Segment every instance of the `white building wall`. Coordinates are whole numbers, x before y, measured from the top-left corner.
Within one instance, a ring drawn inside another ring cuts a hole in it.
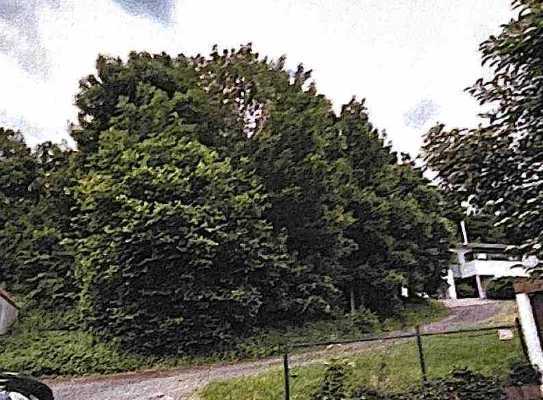
[[[484,260],[474,260],[465,263],[459,268],[454,270],[456,278],[465,278],[478,275],[481,276],[508,277],[527,277],[529,276],[524,267],[516,267],[521,263],[517,261]]]
[[[449,269],[447,275],[447,281],[448,285],[447,292],[447,298],[454,300],[458,299],[457,298],[457,294],[456,287],[454,279],[454,274],[452,269]]]

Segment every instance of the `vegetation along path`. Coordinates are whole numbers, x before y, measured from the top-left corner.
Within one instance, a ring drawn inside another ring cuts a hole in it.
[[[177,370],[129,373],[97,378],[79,378],[68,380],[60,380],[47,382],[53,388],[56,400],[149,400],[153,399],[172,400],[186,400],[195,398],[195,392],[213,381],[245,376],[255,375],[281,363],[281,358],[271,358],[254,362],[248,362],[194,367]],[[475,302],[464,304],[451,304],[450,313],[444,320],[424,326],[424,331],[440,331],[446,329],[458,329],[467,328],[492,322],[500,323],[507,322],[511,315],[511,303],[485,302]],[[305,364],[328,357],[359,352],[372,348],[385,346],[381,343],[370,342],[348,345],[330,347],[323,350],[313,351],[292,356],[291,361],[293,365]]]

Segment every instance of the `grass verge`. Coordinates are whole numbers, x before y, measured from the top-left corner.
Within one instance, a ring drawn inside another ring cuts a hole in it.
[[[198,364],[207,364],[219,361],[232,361],[244,359],[255,359],[279,354],[284,344],[288,343],[357,338],[369,332],[360,330],[349,316],[283,328],[263,330],[258,334],[243,340],[229,352],[198,357],[178,357],[167,359],[161,359],[136,355],[123,351],[117,343],[101,341],[90,333],[74,329],[74,315],[51,315],[34,311],[27,313],[23,311],[20,320],[8,336],[0,337],[0,369],[21,372],[36,376],[79,376],[93,374],[105,374],[146,369],[165,369]],[[400,318],[388,320],[374,327],[375,331],[395,329],[401,327],[431,322],[444,317],[447,311],[439,302],[409,304]],[[58,330],[58,326],[70,325],[73,330]]]
[[[474,371],[489,375],[505,376],[512,362],[521,358],[522,354],[518,338],[512,341],[500,341],[495,333],[465,334],[427,337],[422,340],[429,378],[446,376],[455,367],[467,367]],[[408,388],[421,382],[421,375],[417,349],[414,340],[382,346],[377,345],[358,355],[342,359],[352,367],[348,379],[348,383],[351,389],[362,385],[384,392],[401,392]],[[203,400],[279,400],[283,398],[283,373],[279,368],[256,376],[212,383],[199,394]],[[325,362],[320,362],[292,369],[291,400],[309,400],[319,385],[325,370]]]

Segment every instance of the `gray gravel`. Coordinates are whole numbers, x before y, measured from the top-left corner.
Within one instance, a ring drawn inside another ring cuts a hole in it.
[[[82,378],[48,381],[55,394],[55,400],[150,400],[154,399],[171,400],[182,400],[197,399],[196,391],[213,381],[258,374],[271,367],[281,365],[282,359],[278,358],[272,358],[253,362],[243,362],[232,364],[212,365],[204,367],[195,367],[177,370],[130,373],[94,378]],[[450,308],[450,315],[442,321],[425,326],[423,331],[430,332],[466,328],[481,324],[501,311],[502,305],[496,302],[485,302]],[[319,350],[292,356],[291,361],[293,366],[311,363],[331,357],[371,350],[383,346],[383,342],[370,342],[347,345],[332,346]]]

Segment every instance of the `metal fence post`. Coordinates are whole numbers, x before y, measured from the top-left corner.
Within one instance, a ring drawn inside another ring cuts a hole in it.
[[[288,349],[285,349],[285,353],[283,358],[284,374],[284,399],[286,400],[290,400],[290,378],[289,374],[288,353]]]
[[[416,327],[416,338],[418,350],[420,365],[421,370],[422,374],[422,378],[423,382],[427,382],[427,374],[426,367],[423,350],[421,335],[420,331],[420,327],[418,324]]]

